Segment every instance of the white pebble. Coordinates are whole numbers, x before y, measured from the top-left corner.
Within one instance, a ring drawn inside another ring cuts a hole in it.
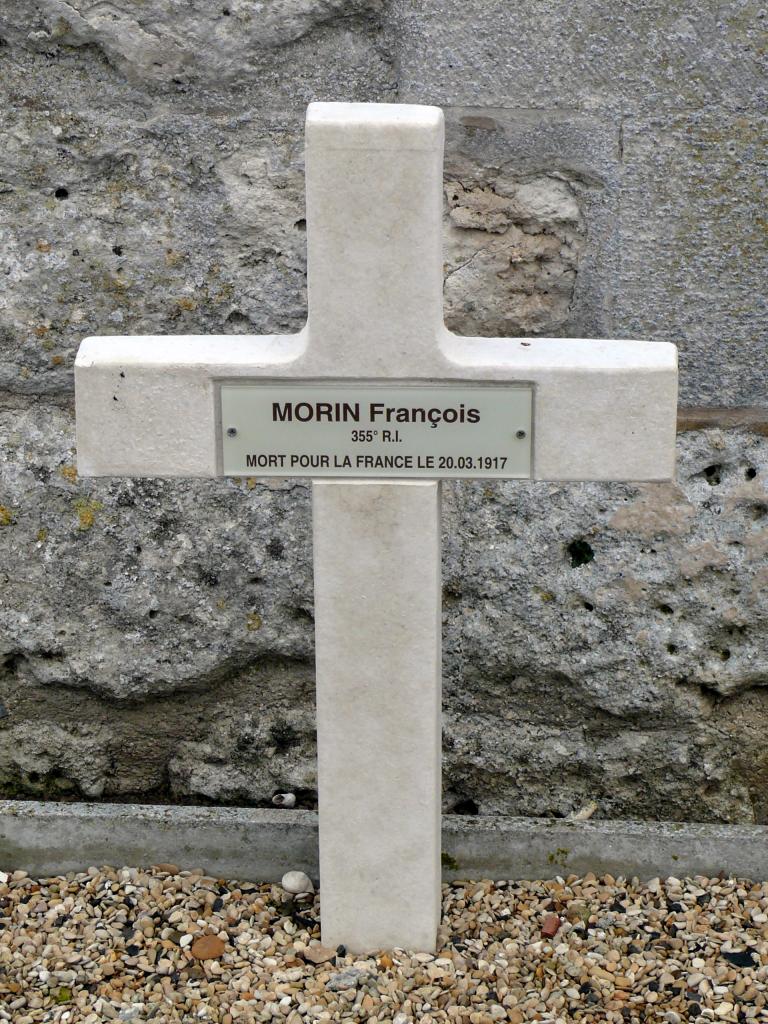
[[[283,875],[281,882],[282,887],[285,891],[293,894],[314,893],[314,886],[311,880],[304,872],[298,871],[289,871]]]
[[[293,793],[277,793],[272,798],[272,804],[279,807],[292,808],[296,806],[296,795]]]

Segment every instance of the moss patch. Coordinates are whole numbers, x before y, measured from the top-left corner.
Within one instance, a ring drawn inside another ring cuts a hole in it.
[[[548,854],[547,860],[550,865],[555,865],[565,869],[567,863],[567,859],[569,855],[570,851],[568,848],[558,848],[552,853]]]
[[[76,500],[73,506],[77,515],[79,523],[79,529],[83,531],[88,531],[94,525],[96,513],[102,510],[103,506],[100,502],[90,499],[81,498]]]
[[[441,863],[442,867],[448,870],[457,871],[460,866],[457,860],[447,852],[443,851],[441,854]]]

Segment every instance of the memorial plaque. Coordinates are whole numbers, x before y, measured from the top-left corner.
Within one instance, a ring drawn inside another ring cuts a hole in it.
[[[408,478],[527,478],[531,476],[532,387],[523,385],[477,385],[338,383],[237,382],[220,385],[222,468],[223,475]]]

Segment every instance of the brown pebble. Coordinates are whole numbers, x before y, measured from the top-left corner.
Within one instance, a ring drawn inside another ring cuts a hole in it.
[[[191,945],[190,949],[191,955],[200,960],[217,959],[223,954],[225,948],[225,944],[218,936],[212,935],[204,935],[197,938]]]
[[[585,921],[589,919],[589,913],[585,903],[581,901],[574,901],[568,904],[566,911],[566,917],[569,922],[574,923],[581,921]]]
[[[180,869],[178,865],[171,863],[160,863],[153,865],[153,870],[159,872],[163,872],[175,875],[179,873]]]
[[[554,914],[549,914],[544,919],[541,930],[543,936],[553,938],[561,927],[561,921],[558,915]]]
[[[316,965],[331,961],[335,958],[337,954],[335,949],[329,947],[325,947],[321,945],[308,946],[303,952],[304,959],[311,962]]]

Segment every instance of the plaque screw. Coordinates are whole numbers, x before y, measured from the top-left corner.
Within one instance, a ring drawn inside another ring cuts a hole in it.
[[[237,428],[233,426],[232,426],[228,428],[226,432],[228,436],[233,437],[237,435]]]
[[[516,432],[516,437],[519,439],[524,439],[527,435],[526,431],[521,429]]]

